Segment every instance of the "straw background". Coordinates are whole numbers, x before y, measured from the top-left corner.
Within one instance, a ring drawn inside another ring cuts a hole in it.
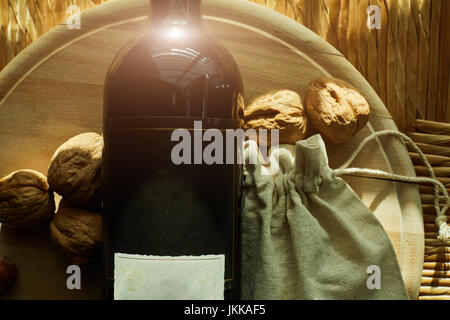
[[[406,132],[414,130],[415,119],[450,122],[450,33],[445,18],[450,16],[450,1],[446,0],[250,0],[277,11],[303,24],[321,36],[343,53],[347,58],[366,78],[387,106],[401,131]],[[29,44],[47,31],[67,18],[66,9],[71,5],[78,5],[82,11],[109,0],[0,0],[0,69]],[[381,30],[370,30],[366,27],[367,15],[366,11],[369,5],[378,5],[381,9]]]
[[[339,50],[365,77],[386,105],[400,130],[407,133],[427,155],[441,181],[450,189],[450,31],[447,22],[450,12],[450,0],[250,0],[277,11],[303,24],[318,34]],[[78,5],[82,11],[109,0],[0,0],[0,70],[29,44],[69,16],[66,10],[70,5]],[[432,187],[421,186],[424,220],[426,235],[423,277],[419,299],[427,300],[450,299],[450,244],[441,242],[436,239],[437,230],[434,225],[435,217],[431,203]],[[378,5],[381,9],[381,30],[371,30],[366,27],[367,17],[366,11],[369,5]],[[423,165],[418,161],[418,155],[410,153],[418,175],[425,174]]]

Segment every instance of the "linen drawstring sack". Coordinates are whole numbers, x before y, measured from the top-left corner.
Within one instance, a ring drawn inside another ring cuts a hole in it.
[[[320,135],[313,136],[306,140],[298,141],[295,146],[284,146],[271,151],[270,164],[278,166],[279,170],[273,175],[262,162],[262,158],[257,143],[251,140],[245,142],[244,149],[245,158],[243,184],[242,239],[242,299],[409,299],[393,246],[381,223],[344,180],[338,176],[355,175],[416,183],[430,183],[434,185],[435,195],[436,223],[440,229],[438,238],[445,241],[450,235],[445,215],[449,202],[448,195],[443,185],[437,180],[431,167],[420,149],[406,136],[396,131],[389,130],[375,133],[364,139],[346,163],[341,167],[334,170],[329,168],[325,145]],[[347,168],[369,140],[386,135],[398,136],[409,142],[421,156],[432,177],[407,177],[371,169]],[[379,288],[373,287],[368,270],[379,270]],[[446,204],[441,211],[439,205],[439,191],[443,192]]]

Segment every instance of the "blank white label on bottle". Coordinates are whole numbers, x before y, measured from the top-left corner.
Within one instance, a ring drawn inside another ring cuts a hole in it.
[[[116,253],[115,258],[114,281],[114,300],[224,300],[224,289],[225,255],[185,256],[172,257],[139,255]]]

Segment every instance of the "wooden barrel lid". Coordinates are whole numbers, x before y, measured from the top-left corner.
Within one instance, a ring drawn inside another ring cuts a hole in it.
[[[102,130],[102,105],[103,83],[107,69],[118,50],[147,25],[148,0],[130,0],[126,1],[112,1],[87,11],[81,16],[81,30],[70,30],[63,24],[53,29],[23,51],[0,74],[0,177],[24,167],[37,170],[45,174],[54,151],[67,139],[82,132]],[[236,59],[244,79],[246,100],[272,89],[285,88],[304,94],[309,81],[317,77],[331,76],[343,79],[357,87],[370,103],[372,112],[370,123],[349,142],[342,145],[327,145],[331,168],[336,168],[346,160],[361,140],[372,132],[387,129],[396,129],[394,122],[384,105],[367,82],[349,62],[334,48],[305,27],[284,16],[259,5],[243,0],[204,0],[203,7],[205,24],[210,33],[227,47]],[[82,290],[67,290],[66,263],[59,252],[51,246],[47,229],[20,234],[1,227],[0,232],[0,252],[16,260],[20,274],[18,282],[4,298],[13,299],[101,299],[101,276],[98,269],[82,276]],[[360,197],[381,221],[394,245],[410,297],[415,299],[418,294],[423,262],[424,236],[420,197],[417,186],[363,178],[345,178]],[[370,144],[355,161],[353,166],[379,169],[407,175],[414,175],[413,167],[404,144],[396,138],[383,138]]]

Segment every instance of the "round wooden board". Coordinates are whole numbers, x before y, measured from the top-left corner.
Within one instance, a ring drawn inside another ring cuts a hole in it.
[[[56,148],[68,138],[85,131],[101,132],[103,81],[108,67],[119,48],[145,28],[147,23],[148,0],[119,1],[105,3],[82,14],[80,30],[69,30],[64,24],[56,27],[26,49],[0,73],[0,177],[21,168],[30,168],[46,173],[49,162]],[[370,103],[372,112],[369,124],[348,143],[341,145],[327,145],[331,167],[335,168],[344,162],[362,139],[373,131],[396,128],[390,115],[371,87],[352,65],[335,49],[309,30],[288,18],[263,7],[243,0],[203,0],[203,9],[205,24],[210,33],[224,44],[234,56],[242,72],[247,100],[274,88],[294,89],[303,95],[309,81],[317,77],[332,76],[346,80],[358,88]],[[101,275],[97,268],[82,276],[82,290],[68,290],[66,269],[68,265],[58,251],[52,246],[46,229],[27,233],[16,233],[4,227],[0,229],[0,253],[13,257],[19,268],[20,276],[15,286],[3,299],[101,299]],[[394,245],[411,299],[417,298],[423,264],[424,236],[420,197],[417,186],[362,178],[345,178],[360,197],[381,221]],[[413,167],[404,144],[395,138],[384,138],[370,144],[352,166],[374,168],[414,176]]]

